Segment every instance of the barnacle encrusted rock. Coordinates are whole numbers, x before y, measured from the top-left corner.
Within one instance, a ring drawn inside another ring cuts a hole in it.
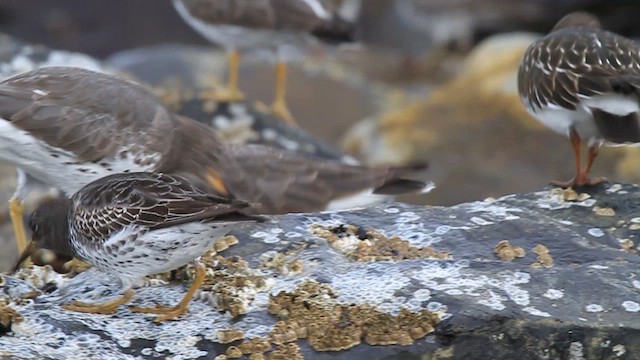
[[[532,251],[537,255],[537,261],[531,265],[534,267],[542,267],[549,268],[553,266],[554,262],[552,257],[549,253],[549,249],[545,246],[541,244],[536,244]]]
[[[342,304],[336,300],[337,296],[328,285],[306,280],[292,292],[282,292],[270,298],[268,312],[274,315],[280,315],[286,310],[286,320],[278,322],[271,335],[272,343],[279,344],[293,342],[299,339],[307,339],[312,348],[317,351],[336,351],[345,350],[358,345],[363,341],[371,345],[409,345],[433,331],[433,327],[439,320],[439,316],[426,310],[422,310],[415,313],[402,308],[397,316],[381,312],[374,306],[363,304]]]
[[[309,230],[313,235],[324,238],[328,241],[330,245],[340,251],[353,260],[362,262],[383,261],[395,261],[417,259],[445,259],[450,258],[447,251],[438,252],[432,246],[418,247],[414,246],[408,241],[396,236],[388,237],[376,230],[366,230],[360,226],[341,224],[337,226],[324,226],[316,224],[310,227]]]
[[[497,257],[504,261],[512,261],[516,258],[523,258],[526,254],[525,250],[521,247],[511,245],[508,240],[502,240],[495,246],[494,251]]]
[[[640,311],[637,245],[640,241],[640,186],[615,184],[592,188],[584,195],[565,197],[565,191],[552,189],[447,207],[426,207],[394,203],[347,211],[283,216],[233,233],[238,244],[220,246],[201,257],[207,268],[207,281],[181,319],[155,325],[151,316],[132,312],[124,305],[113,315],[80,314],[59,307],[75,298],[82,301],[107,301],[120,292],[114,278],[91,269],[76,275],[60,275],[48,267],[33,267],[0,278],[0,296],[5,300],[2,314],[20,313],[22,321],[10,314],[11,326],[0,338],[0,356],[26,360],[46,353],[50,359],[67,359],[71,353],[80,358],[136,358],[301,359],[352,359],[433,358],[474,359],[553,358],[614,359],[640,353]],[[181,299],[194,273],[189,265],[137,288],[131,306],[153,303],[175,304]],[[614,209],[614,216],[600,216],[593,211],[595,207]],[[496,253],[524,256],[505,263]]]
[[[7,300],[0,300],[0,335],[11,331],[12,324],[22,321],[22,315],[19,313],[7,303]]]

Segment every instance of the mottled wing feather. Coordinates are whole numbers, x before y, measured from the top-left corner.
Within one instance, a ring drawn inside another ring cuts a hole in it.
[[[128,226],[142,226],[155,229],[198,221],[213,221],[224,216],[236,213],[249,205],[248,203],[210,194],[190,184],[181,177],[157,173],[132,173],[107,176],[90,184],[72,197],[74,208],[74,228],[88,238],[103,239]]]
[[[98,161],[104,158],[118,155],[117,151],[129,151],[139,159],[152,159],[154,154],[166,154],[175,124],[172,115],[168,113],[157,98],[147,90],[136,84],[115,77],[76,68],[47,67],[10,78],[0,83],[0,116],[54,148],[71,152],[81,161]],[[137,148],[128,149],[133,144],[138,144]]]
[[[609,93],[626,93],[640,89],[640,49],[633,41],[606,31],[569,28],[554,32],[532,44],[526,52],[519,70],[518,79],[519,92],[526,100],[531,108],[538,109],[550,104],[574,110],[582,97],[589,97]]]

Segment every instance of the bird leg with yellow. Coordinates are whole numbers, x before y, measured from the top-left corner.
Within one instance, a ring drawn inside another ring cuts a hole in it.
[[[173,306],[157,305],[151,308],[139,307],[130,307],[131,312],[156,314],[161,315],[152,320],[157,323],[173,319],[182,315],[188,311],[188,305],[198,289],[205,280],[205,267],[198,261],[194,261],[193,264],[196,270],[196,274],[192,284],[183,298],[177,305]],[[63,305],[62,307],[67,310],[85,313],[112,314],[116,312],[118,307],[130,301],[133,296],[134,292],[133,288],[128,288],[120,298],[101,304],[93,304],[74,300],[72,305]]]
[[[288,71],[286,62],[279,60],[276,65],[275,72],[275,94],[273,102],[271,106],[271,114],[283,120],[290,125],[297,126],[297,122],[294,119],[286,103],[287,75]]]
[[[206,91],[200,95],[206,98],[211,98],[218,102],[239,102],[245,100],[245,95],[239,88],[239,77],[240,55],[236,49],[228,51],[228,64],[229,66],[227,83],[225,87],[226,88],[213,90],[213,93]]]
[[[157,314],[162,315],[152,320],[156,323],[166,321],[185,314],[188,310],[188,305],[198,289],[204,282],[206,273],[204,265],[198,261],[194,261],[193,264],[196,270],[195,277],[191,285],[181,301],[177,305],[173,306],[155,305],[157,306],[153,308],[133,307],[129,310],[133,312]]]
[[[9,213],[16,239],[17,248],[20,255],[26,252],[28,246],[24,222],[24,212],[23,199],[27,191],[26,187],[27,183],[26,173],[19,169],[16,170],[17,176],[17,182],[18,184],[15,193],[9,201]],[[32,253],[28,253],[27,257],[31,254]],[[23,261],[27,259],[24,257]]]
[[[64,309],[77,312],[87,313],[108,314],[112,314],[116,312],[118,307],[130,301],[134,293],[133,289],[129,288],[125,292],[120,298],[105,303],[99,304],[95,304],[83,302],[75,300],[73,301],[72,305],[61,305]]]
[[[14,196],[9,201],[9,210],[10,218],[12,223],[17,245],[18,251],[20,253],[24,252],[27,248],[26,233],[24,226],[24,210],[22,202],[20,199]]]

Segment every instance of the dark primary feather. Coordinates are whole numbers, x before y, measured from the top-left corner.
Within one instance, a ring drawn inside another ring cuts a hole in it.
[[[632,143],[640,143],[640,120],[637,113],[632,113],[625,115],[616,115],[594,108],[592,111],[594,122],[603,138],[610,142],[619,144]]]
[[[557,105],[567,109],[574,110],[580,101],[580,95],[587,97],[609,93],[619,93],[624,94],[637,93],[640,88],[640,47],[633,41],[617,34],[602,30],[591,23],[577,25],[573,22],[568,22],[555,31],[533,43],[525,53],[518,74],[519,93],[528,100],[530,107],[538,109],[549,104]]]
[[[170,150],[165,144],[171,141],[175,124],[174,118],[154,95],[140,85],[112,76],[77,68],[65,67],[47,67],[21,74],[0,82],[0,116],[20,128],[53,147],[71,152],[81,161],[97,161],[108,157],[134,155],[139,165],[150,165],[145,163],[151,160],[153,155],[166,153]],[[130,154],[122,153],[127,150]]]
[[[235,220],[249,220],[254,218],[241,215],[240,210],[249,207],[249,203],[224,197],[213,195],[191,184],[181,177],[158,173],[132,173],[107,176],[91,183],[73,196],[71,200],[73,205],[71,216],[74,230],[91,239],[104,239],[127,226],[136,225],[144,226],[152,230],[198,221]]]
[[[263,211],[270,213],[303,212],[324,209],[331,201],[352,195],[369,188],[378,194],[388,194],[409,193],[423,190],[426,182],[407,178],[425,170],[428,165],[422,164],[411,167],[378,167],[350,166],[338,161],[316,160],[285,151],[274,149],[259,145],[248,145],[228,144],[227,149],[229,154],[245,172],[239,176],[250,176],[255,182],[255,187],[251,189],[243,189],[242,199],[261,204]],[[226,178],[229,188],[233,194],[236,180],[232,178]]]

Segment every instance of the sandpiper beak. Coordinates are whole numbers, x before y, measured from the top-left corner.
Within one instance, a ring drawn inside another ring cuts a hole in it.
[[[33,240],[28,243],[28,244],[24,251],[21,253],[11,271],[12,272],[16,272],[21,267],[22,263],[34,253],[37,249],[38,248],[35,242]]]

